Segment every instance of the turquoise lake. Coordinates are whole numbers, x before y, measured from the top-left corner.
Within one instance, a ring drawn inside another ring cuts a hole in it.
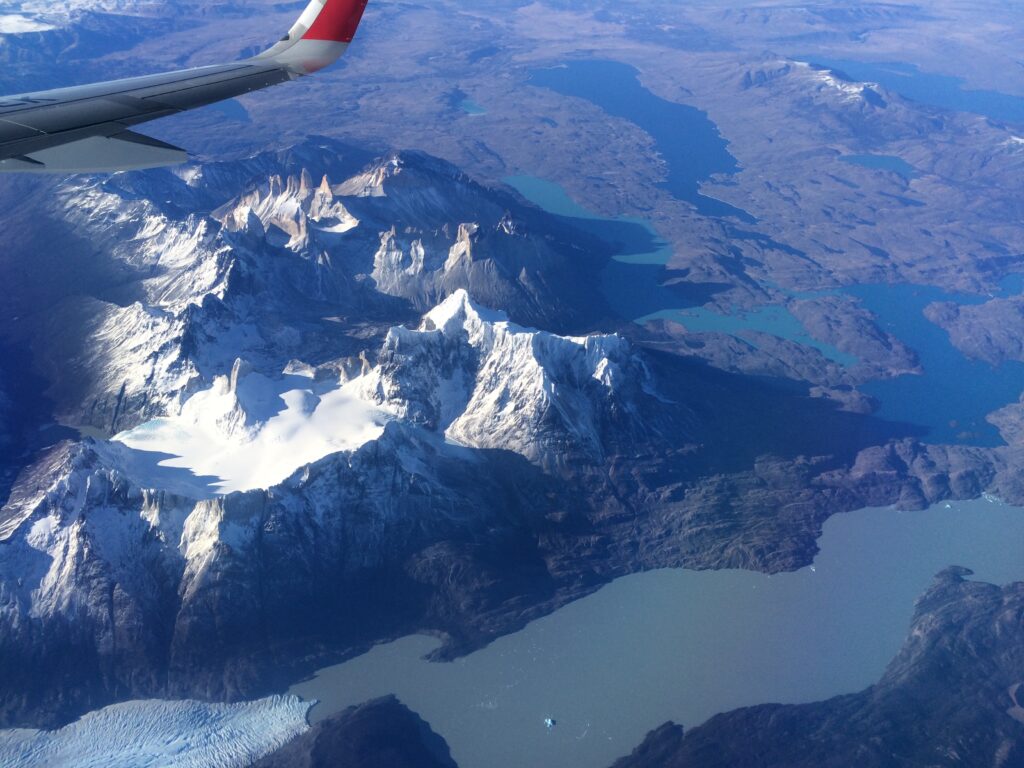
[[[662,570],[626,577],[452,663],[430,663],[421,658],[439,643],[427,636],[408,637],[321,672],[289,689],[291,693],[322,702],[310,712],[314,721],[344,708],[391,692],[420,714],[449,742],[453,757],[462,768],[605,768],[635,747],[651,729],[670,719],[692,728],[718,712],[767,702],[800,703],[861,690],[878,680],[906,637],[915,602],[939,571],[953,564],[974,568],[979,579],[1002,584],[1024,578],[1024,510],[983,500],[942,505],[920,513],[871,508],[828,519],[814,566],[774,576],[739,570],[710,571]],[[551,731],[543,725],[548,716],[558,721]]]

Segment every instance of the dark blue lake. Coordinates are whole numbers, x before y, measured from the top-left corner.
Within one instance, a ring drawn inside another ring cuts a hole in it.
[[[845,292],[856,297],[880,318],[880,325],[916,350],[925,372],[923,376],[903,376],[895,379],[871,382],[861,389],[881,401],[880,417],[926,426],[930,430],[926,440],[933,443],[966,443],[988,446],[1002,445],[997,429],[985,420],[986,415],[1003,406],[1018,400],[1024,388],[1024,364],[1013,362],[994,367],[985,362],[968,359],[952,345],[946,332],[929,321],[923,314],[925,307],[936,301],[952,301],[962,305],[983,303],[988,297],[949,293],[933,286],[897,285],[865,285],[848,288]],[[1019,293],[1019,275],[1004,282],[1004,293]]]
[[[964,89],[964,79],[922,71],[913,65],[898,62],[882,63],[861,62],[842,59],[825,59],[812,56],[799,58],[810,61],[816,66],[836,70],[857,81],[878,83],[886,88],[914,101],[954,111],[968,112],[986,116],[995,120],[1014,123],[1024,123],[1024,98],[995,91]]]
[[[751,215],[722,201],[699,194],[699,184],[715,174],[732,174],[739,170],[736,160],[728,151],[728,145],[706,113],[691,106],[668,101],[653,94],[640,83],[637,70],[623,63],[603,60],[582,60],[569,62],[557,67],[536,70],[531,73],[530,83],[565,95],[590,101],[607,113],[633,122],[656,140],[660,152],[668,167],[668,178],[661,186],[678,199],[690,202],[700,213],[711,216],[732,216],[747,222],[755,221]]]

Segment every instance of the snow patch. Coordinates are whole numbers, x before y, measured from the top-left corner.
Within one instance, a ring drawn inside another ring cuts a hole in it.
[[[864,83],[847,81],[836,76],[832,71],[815,69],[807,62],[794,62],[795,65],[808,74],[812,81],[839,92],[847,100],[860,99],[867,88],[876,87],[875,83]]]
[[[0,34],[19,34],[48,31],[56,28],[55,26],[39,20],[20,15],[6,14],[0,14]]]
[[[177,416],[156,419],[117,435],[112,439],[138,451],[168,455],[154,466],[158,469],[186,469],[199,476],[213,476],[213,490],[220,494],[270,487],[285,480],[298,469],[333,453],[353,450],[381,436],[386,418],[384,412],[358,397],[359,379],[325,391],[309,376],[290,374],[274,380],[256,373],[239,376],[237,368],[231,377],[218,377],[213,386],[188,398]],[[165,477],[155,472],[149,477],[134,477],[137,483],[162,487]]]
[[[308,730],[306,716],[311,704],[293,696],[274,696],[256,701],[236,704],[211,704],[194,701],[134,701],[117,704],[89,713],[76,722],[55,731],[20,729],[0,731],[0,764],[10,768],[26,768],[46,765],[67,768],[194,768],[247,766]]]

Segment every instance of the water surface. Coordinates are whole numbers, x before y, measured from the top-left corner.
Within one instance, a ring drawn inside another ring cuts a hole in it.
[[[467,98],[459,102],[459,107],[466,113],[471,116],[480,116],[486,114],[487,110],[472,100]]]
[[[691,106],[662,99],[642,86],[636,69],[620,62],[600,60],[578,60],[557,67],[533,70],[529,82],[565,95],[590,101],[608,114],[631,121],[651,136],[667,166],[668,178],[661,186],[678,199],[690,202],[700,213],[711,216],[735,217],[748,222],[756,221],[750,214],[725,202],[700,194],[699,185],[716,174],[732,174],[739,170],[736,160],[728,151],[728,145],[706,113]]]
[[[464,768],[604,768],[636,746],[650,729],[669,719],[693,727],[717,712],[766,702],[801,703],[861,690],[878,679],[906,636],[914,603],[938,571],[954,564],[974,568],[980,578],[1000,584],[1024,578],[1024,510],[984,500],[943,505],[922,513],[874,509],[833,517],[826,523],[814,567],[772,576],[752,572],[664,570],[626,577],[454,663],[429,663],[420,658],[438,644],[427,637],[409,637],[322,672],[289,691],[324,702],[312,710],[313,720],[382,694],[395,693],[448,740],[454,759]],[[551,732],[543,726],[547,716],[559,723]]]
[[[892,172],[897,174],[908,180],[915,178],[918,174],[914,167],[900,157],[888,155],[848,155],[840,158],[841,161],[871,169]]]
[[[757,331],[817,349],[827,358],[844,366],[853,366],[859,362],[858,357],[843,352],[833,345],[818,340],[810,336],[803,324],[784,306],[774,305],[760,307],[747,311],[738,310],[727,314],[718,313],[702,307],[658,311],[637,320],[642,323],[656,319],[665,319],[681,323],[689,332],[720,332],[743,338],[743,331]],[[755,343],[749,339],[744,339],[749,343]]]
[[[860,389],[879,400],[882,406],[876,415],[886,419],[909,422],[928,427],[927,441],[934,443],[966,442],[974,445],[995,446],[1004,444],[997,429],[984,419],[988,414],[1019,399],[1024,389],[1024,363],[1011,362],[995,367],[984,361],[969,359],[952,344],[947,333],[924,317],[924,310],[932,302],[951,301],[959,305],[980,304],[991,297],[948,292],[935,287],[900,284],[888,285],[856,285],[845,290],[880,318],[880,326],[917,351],[924,372],[923,376],[910,375],[867,383]],[[1004,281],[1003,295],[1019,291],[1019,276]]]

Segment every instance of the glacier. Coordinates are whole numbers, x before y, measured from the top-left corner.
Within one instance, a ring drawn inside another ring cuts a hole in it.
[[[220,704],[189,701],[140,700],[115,704],[87,714],[77,721],[57,730],[13,729],[0,731],[0,763],[7,768],[27,768],[44,765],[54,768],[221,768],[243,768],[308,730],[306,715],[312,704],[293,696],[274,696],[255,701],[233,704]]]

